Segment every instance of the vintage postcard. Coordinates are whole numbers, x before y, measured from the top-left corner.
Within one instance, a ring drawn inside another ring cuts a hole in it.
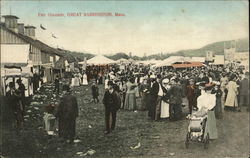
[[[1,0],[1,14],[0,29],[1,33],[0,44],[1,51],[0,120],[0,158],[78,158],[82,157],[105,158],[159,158],[163,157],[184,158],[249,158],[249,4],[248,0],[177,0],[161,0],[157,1],[149,0],[138,1],[116,0],[97,1],[83,0],[57,0],[53,1],[45,0]]]

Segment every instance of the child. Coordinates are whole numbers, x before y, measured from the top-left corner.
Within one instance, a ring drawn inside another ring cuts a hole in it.
[[[99,94],[99,90],[98,87],[97,87],[95,82],[93,82],[92,89],[92,94],[94,103],[97,103],[95,102],[99,103],[99,99],[98,98]]]
[[[54,106],[50,104],[51,105],[46,106],[45,109],[45,114],[43,118],[44,120],[45,125],[45,129],[48,135],[50,136],[54,135],[54,128],[55,120],[56,116],[55,118],[54,113],[55,108]]]

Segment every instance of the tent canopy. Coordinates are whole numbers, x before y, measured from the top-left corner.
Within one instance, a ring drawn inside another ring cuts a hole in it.
[[[160,62],[162,62],[162,60],[151,59],[149,60],[141,61],[137,61],[137,63],[142,64],[148,65],[151,64],[156,64]]]
[[[98,55],[94,57],[88,60],[87,59],[87,64],[101,65],[108,64],[112,64],[117,62],[113,60],[106,57],[102,55]]]
[[[124,58],[119,58],[121,59],[116,60],[116,63],[129,63],[130,61],[129,60]]]
[[[190,61],[190,58],[189,57],[177,56],[170,56],[170,57],[162,61],[157,63],[154,67],[160,67],[167,66],[171,66],[173,63],[178,62]]]
[[[171,65],[175,68],[186,68],[199,67],[203,67],[203,64],[200,62],[185,62],[183,63],[177,64],[173,64]]]
[[[192,57],[191,61],[194,62],[200,62],[204,63],[205,61],[205,57]]]

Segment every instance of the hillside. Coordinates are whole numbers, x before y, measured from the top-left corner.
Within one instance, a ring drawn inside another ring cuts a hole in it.
[[[209,44],[199,49],[197,49],[181,50],[176,52],[170,53],[163,53],[155,54],[145,57],[132,56],[132,59],[137,60],[141,60],[160,59],[165,59],[172,55],[179,56],[195,56],[199,57],[205,56],[207,51],[212,51],[216,54],[214,55],[222,55],[224,52],[224,46],[225,44],[225,48],[230,48],[230,46],[231,44],[234,48],[235,46],[235,45],[234,41],[230,40],[232,41],[222,41]],[[67,58],[71,58],[72,60],[83,61],[85,56],[88,60],[89,59],[95,56],[94,55],[89,53],[85,53],[68,51],[64,50],[65,55],[66,53]],[[236,50],[239,52],[249,51],[249,39],[247,38],[243,38],[245,39],[241,39],[236,42]],[[111,59],[116,60],[123,58],[128,59],[129,57],[126,53],[120,52],[113,55],[106,55],[107,57]]]
[[[225,48],[230,48],[231,43],[233,47],[235,47],[235,43],[232,41],[220,41],[222,42],[217,42],[210,44],[207,45],[199,49],[188,50],[184,50],[178,51],[172,54],[176,55],[193,56],[204,56],[206,55],[206,51],[212,51],[217,55],[222,55],[224,52],[224,46],[225,44]],[[249,51],[249,40],[246,38],[242,39],[241,39],[236,42],[236,51],[239,52]]]

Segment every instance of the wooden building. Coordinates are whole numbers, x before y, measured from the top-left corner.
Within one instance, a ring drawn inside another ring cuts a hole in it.
[[[10,66],[19,67],[22,69],[25,69],[26,73],[29,72],[33,75],[36,75],[45,82],[53,82],[55,77],[54,69],[61,69],[65,69],[63,64],[55,66],[57,61],[64,56],[57,50],[36,39],[35,32],[36,27],[32,26],[24,26],[24,24],[18,22],[18,17],[11,15],[2,16],[5,18],[5,22],[0,24],[1,37],[0,41],[1,47],[1,70],[7,67],[12,67]],[[61,75],[62,70],[60,70],[58,75]],[[12,81],[15,81],[14,77]]]

